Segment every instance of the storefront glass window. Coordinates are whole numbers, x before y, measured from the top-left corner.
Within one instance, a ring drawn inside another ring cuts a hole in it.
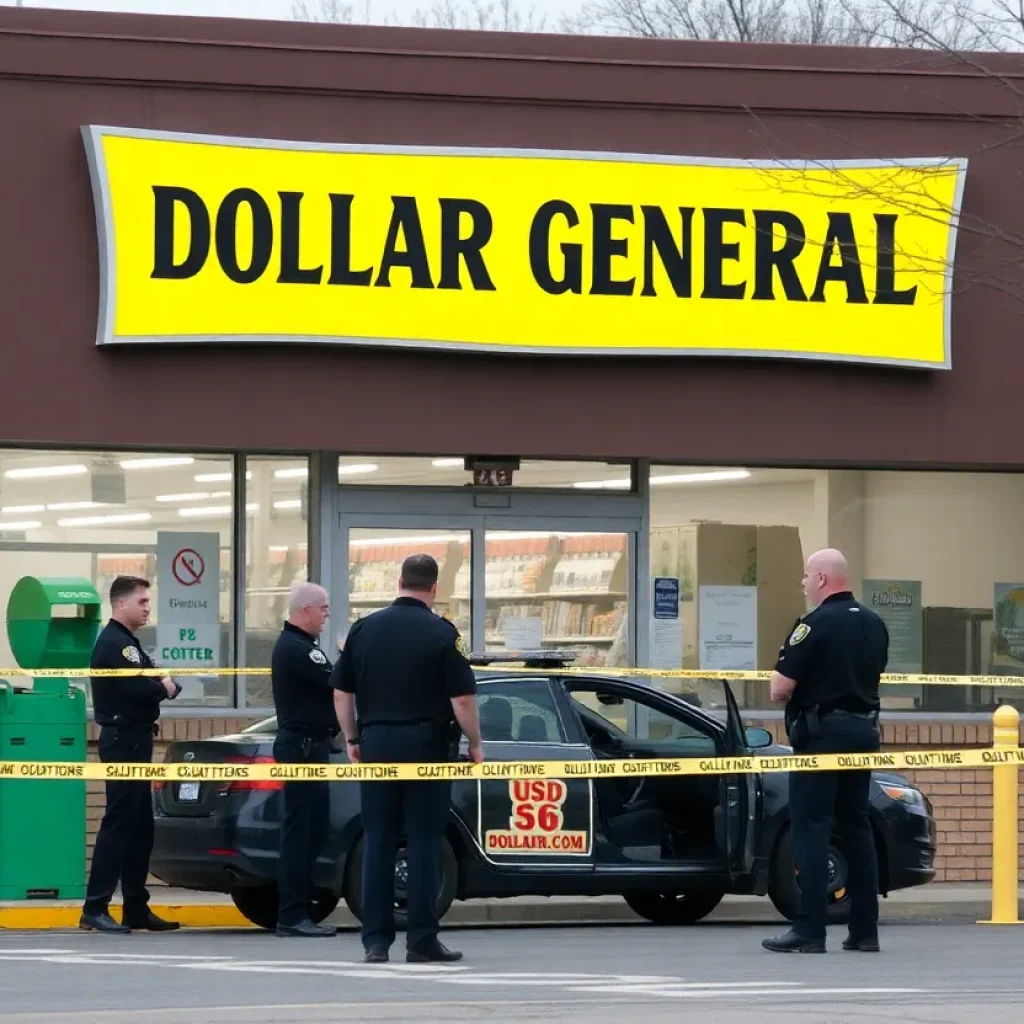
[[[1018,522],[1024,502],[1024,476],[1005,474],[655,466],[651,468],[651,575],[680,579],[681,667],[691,669],[772,668],[780,645],[805,607],[801,584],[803,559],[826,545],[841,549],[848,558],[855,595],[887,617],[891,636],[889,671],[903,673],[1024,676],[1024,544]],[[905,685],[885,685],[882,706],[891,711],[963,712],[991,710],[1000,699],[1018,703],[1024,691],[1006,688]],[[748,708],[769,708],[765,683],[733,684],[737,697]],[[666,688],[688,693],[714,692],[714,685],[668,679]],[[671,644],[661,643],[660,658],[670,657]]]
[[[272,648],[287,616],[290,591],[294,584],[308,580],[309,505],[308,459],[253,456],[246,458],[246,509],[245,666],[265,668],[270,666]],[[245,705],[252,707],[269,707],[272,703],[269,676],[248,676],[245,680]]]
[[[152,583],[152,614],[150,623],[139,631],[139,640],[160,666],[228,667],[231,659],[231,533],[232,481],[230,457],[170,453],[64,452],[60,451],[0,450],[0,596],[5,614],[11,590],[22,576],[76,578],[91,581],[102,599],[101,620],[109,618],[108,586],[118,574],[139,575]],[[234,682],[227,676],[180,677],[184,689],[175,706],[231,707],[235,698]],[[200,608],[171,612],[161,606],[161,587],[168,604],[173,596],[202,594]],[[0,634],[0,667],[16,667],[5,628]],[[175,579],[174,555],[189,548],[188,567],[178,566],[187,585]],[[203,509],[222,508],[224,514],[206,515]]]
[[[339,460],[339,482],[343,485],[441,487],[462,487],[472,483],[472,474],[464,468],[464,458],[428,456],[404,457],[343,456]],[[511,487],[549,488],[582,491],[628,491],[632,488],[631,467],[628,463],[618,464],[599,462],[547,461],[522,459],[518,469],[513,471]]]

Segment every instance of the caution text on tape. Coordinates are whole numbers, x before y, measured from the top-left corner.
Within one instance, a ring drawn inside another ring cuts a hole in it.
[[[671,670],[623,667],[612,668],[602,667],[530,668],[502,665],[499,667],[477,666],[481,670],[511,674],[574,676],[612,676],[616,678],[650,678],[768,682],[773,672],[762,670]],[[212,668],[92,669],[88,668],[48,669],[0,668],[0,682],[4,676],[78,679],[145,676],[152,677],[270,676],[270,668],[255,667],[251,668]],[[879,680],[885,685],[972,686],[978,687],[1024,688],[1024,676],[915,674],[886,673]]]
[[[718,757],[706,758],[555,761],[524,761],[427,763],[333,764],[221,764],[188,762],[128,763],[0,761],[0,782],[11,780],[152,781],[189,781],[212,782],[258,781],[300,782],[305,781],[351,782],[358,781],[499,780],[561,778],[715,775],[813,771],[990,768],[1002,765],[1024,765],[1024,749],[1014,748],[965,749],[836,754]]]

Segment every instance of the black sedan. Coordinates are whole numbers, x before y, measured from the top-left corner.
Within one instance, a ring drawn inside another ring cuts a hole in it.
[[[460,781],[453,783],[453,805],[443,847],[440,910],[443,915],[455,899],[528,895],[621,895],[635,912],[657,924],[692,924],[710,913],[727,893],[766,895],[787,919],[795,915],[797,894],[788,816],[788,776],[784,773],[516,781]],[[493,667],[478,670],[480,710],[485,756],[489,761],[692,758],[789,752],[761,728],[744,728],[728,683],[723,683],[724,720],[688,701],[627,679],[548,672],[512,673]],[[230,894],[244,917],[267,929],[277,925],[276,861],[281,810],[280,781],[160,783],[155,793],[156,835],[151,872],[169,885]],[[894,773],[874,772],[870,811],[879,858],[881,893],[926,883],[934,877],[935,827],[928,799],[906,779]],[[314,919],[325,919],[343,898],[358,918],[363,847],[358,784],[331,785],[331,836],[315,870]],[[171,743],[165,759],[203,763],[270,763],[276,722],[270,718],[233,736]],[[837,924],[847,916],[846,862],[837,836],[831,846],[830,919]],[[403,925],[405,862],[401,848],[396,860],[396,922]],[[334,759],[346,759],[340,744]]]

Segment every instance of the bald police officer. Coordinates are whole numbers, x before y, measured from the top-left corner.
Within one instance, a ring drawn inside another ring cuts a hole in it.
[[[332,665],[318,642],[329,613],[328,592],[314,583],[300,583],[291,590],[289,616],[274,647],[271,660],[273,697],[277,714],[277,730],[273,750],[275,760],[282,763],[328,764],[332,740],[338,731],[330,679]],[[286,782],[283,792],[284,814],[280,833],[279,878],[278,937],[328,937],[337,933],[334,927],[318,924],[311,919],[310,890],[317,858],[326,846],[329,834],[329,784],[325,781]]]
[[[154,825],[151,785],[148,781],[106,781],[106,808],[96,840],[80,925],[81,929],[120,934],[133,930],[166,931],[179,928],[178,923],[162,920],[149,910],[149,894],[145,886],[154,839]],[[161,703],[179,695],[182,688],[168,677],[130,676],[93,676],[91,684],[95,722],[99,725],[98,752],[102,762],[138,763],[151,762]],[[111,618],[96,640],[91,659],[91,668],[136,671],[155,667],[135,635],[149,620],[151,608],[150,583],[141,577],[118,576],[110,586]],[[111,918],[108,907],[120,880],[123,900],[122,923]]]
[[[453,624],[431,612],[437,591],[438,565],[430,555],[413,555],[402,564],[399,597],[390,606],[353,623],[333,674],[337,712],[352,762],[445,762],[457,757],[459,728],[467,736],[471,760],[483,761],[474,676],[466,648]],[[448,781],[360,782],[361,813],[364,827],[362,894],[362,937],[368,963],[386,963],[395,937],[394,906],[395,855],[401,833],[407,836],[408,888],[407,961],[415,963],[457,961],[463,954],[448,950],[439,940],[438,904],[441,842],[450,811],[451,785]]]
[[[813,610],[797,622],[782,648],[770,685],[772,700],[786,705],[787,729],[794,752],[814,754],[875,752],[880,748],[879,709],[879,680],[887,665],[889,637],[883,619],[853,598],[846,559],[838,550],[828,549],[813,553],[807,561],[802,585]],[[870,770],[856,771],[793,772],[789,777],[791,830],[800,894],[800,910],[787,933],[763,941],[764,948],[777,952],[825,953],[828,884],[828,847],[833,819],[844,844],[851,908],[849,931],[843,949],[878,952],[878,863],[869,817]]]

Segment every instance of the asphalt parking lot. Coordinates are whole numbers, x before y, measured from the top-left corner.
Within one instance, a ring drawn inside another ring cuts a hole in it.
[[[357,933],[347,930],[333,939],[297,940],[244,930],[183,931],[169,935],[105,936],[75,932],[0,932],[0,1024],[127,1024],[139,1020],[266,1024],[290,1022],[521,1020],[620,1022],[626,1014],[645,1022],[674,1021],[698,1011],[703,1024],[791,1024],[795,1018],[809,1022],[926,1021],[938,1024],[973,1024],[983,1004],[986,1024],[1009,1024],[1024,1019],[1024,931],[962,924],[893,923],[882,928],[882,955],[842,952],[842,930],[833,931],[827,956],[779,956],[762,951],[759,941],[776,926],[725,922],[683,929],[613,926],[483,929],[446,932],[443,940],[467,955],[458,965],[406,965],[400,936],[388,965],[364,966]]]

